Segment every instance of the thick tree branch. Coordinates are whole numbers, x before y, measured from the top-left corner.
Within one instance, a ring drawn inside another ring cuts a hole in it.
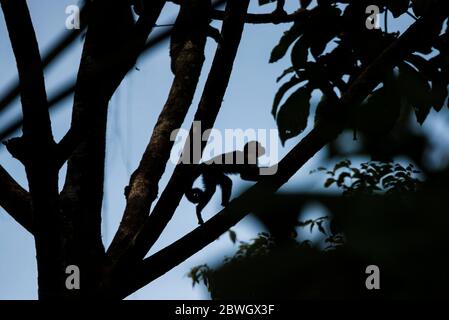
[[[164,249],[144,260],[138,268],[131,271],[123,281],[117,297],[123,298],[162,275],[215,240],[249,213],[253,208],[258,206],[265,195],[271,194],[284,184],[309,160],[330,141],[336,138],[343,129],[348,114],[352,112],[381,81],[386,72],[396,66],[404,57],[415,49],[416,39],[422,37],[435,30],[435,26],[441,25],[443,18],[442,14],[436,11],[432,18],[421,19],[416,22],[390,46],[369,66],[362,73],[341,98],[338,104],[332,107],[335,111],[331,117],[317,125],[310,133],[295,146],[279,164],[277,173],[259,182],[231,203],[203,225]]]
[[[130,69],[134,66],[138,57],[143,51],[146,45],[146,41],[154,26],[159,16],[166,1],[164,0],[156,0],[151,5],[147,5],[148,9],[142,14],[127,36],[122,39],[119,46],[115,45],[113,50],[112,50],[88,70],[89,74],[85,76],[98,81],[104,85],[103,86],[101,95],[103,100],[110,99]],[[79,126],[74,122],[70,129],[60,142],[58,146],[58,156],[59,166],[64,163],[79,144],[86,132],[83,127]]]
[[[14,54],[16,58],[19,77],[21,98],[24,121],[24,139],[31,139],[40,143],[53,143],[50,120],[47,104],[47,99],[41,60],[38,46],[28,9],[25,1],[0,0],[0,2],[3,10]]]
[[[33,218],[30,194],[17,183],[1,165],[0,168],[0,206],[15,220],[28,231],[33,235]]]
[[[60,295],[64,287],[63,276],[64,276],[63,253],[60,244],[62,240],[59,219],[58,178],[58,171],[55,165],[54,156],[55,145],[52,134],[41,59],[37,42],[29,11],[25,0],[0,0],[4,14],[13,50],[16,59],[19,77],[21,98],[24,122],[23,129],[23,136],[12,140],[8,145],[9,149],[25,166],[33,206],[34,229],[39,277],[39,296],[44,299]]]
[[[42,62],[42,66],[44,69],[48,66],[66,49],[78,38],[81,33],[85,28],[85,17],[87,13],[86,11],[86,7],[82,7],[80,16],[81,18],[81,25],[80,29],[75,29],[70,32],[64,31],[63,35],[51,46],[47,53],[43,55]],[[0,113],[16,98],[19,96],[20,92],[19,87],[19,83],[13,82],[6,91],[7,93],[3,95],[0,101]],[[0,137],[0,142],[5,137]]]
[[[171,27],[165,30],[160,32],[147,42],[142,50],[138,55],[146,53],[151,49],[159,45],[168,38],[171,33]],[[56,103],[70,96],[74,92],[75,88],[75,83],[71,83],[68,85],[60,88],[56,93],[49,101],[49,107],[54,108]],[[21,117],[9,125],[4,129],[0,131],[0,141],[4,140],[19,129],[20,129],[23,123]],[[65,147],[60,146],[59,163],[64,162],[67,158],[67,154],[71,152],[71,143],[67,143]],[[213,5],[214,8],[218,7],[223,4],[226,0],[216,0]],[[14,99],[18,94],[18,87],[17,89],[17,93],[9,92],[6,96],[12,95],[14,96],[10,99]],[[2,104],[4,100],[6,106],[13,100],[7,101],[3,99],[0,103],[0,107]],[[131,65],[128,72],[132,69],[133,65]],[[81,21],[83,22],[83,18]]]
[[[67,160],[74,147],[75,141],[74,133],[72,132],[66,134],[63,140],[67,140],[64,143],[59,141],[58,154],[58,162],[60,166]],[[54,95],[50,97],[48,104],[49,104],[50,109],[55,108],[58,103],[65,99],[69,97],[74,93],[76,86],[75,82],[70,82],[65,86],[61,87]],[[172,30],[169,29],[158,34],[153,38],[146,43],[141,53],[147,53],[149,50],[154,48],[168,38]],[[21,128],[23,122],[21,118],[19,118],[11,123],[5,128],[0,132],[0,141],[2,141],[8,137]],[[130,66],[130,70],[131,68],[134,66]],[[71,136],[69,139],[69,134]]]
[[[98,0],[89,4],[88,30],[76,84],[71,128],[58,146],[58,167],[69,157],[66,180],[61,197],[67,233],[66,248],[72,264],[78,265],[83,270],[84,284],[80,294],[90,296],[95,292],[103,265],[104,251],[101,234],[101,214],[103,195],[107,116],[109,100],[142,50],[149,34],[165,3],[165,0],[159,0],[153,3],[150,10],[144,12],[135,24],[130,5],[123,1]]]
[[[181,126],[191,105],[205,58],[204,53],[209,23],[210,4],[203,0],[189,0],[182,3],[179,15],[174,26],[171,43],[172,69],[175,75],[168,98],[155,126],[149,143],[138,167],[131,176],[130,183],[126,190],[127,203],[122,221],[110,247],[108,255],[113,262],[122,253],[141,226],[148,215],[152,203],[158,195],[158,183],[165,169],[174,142],[171,138],[172,133]]]
[[[248,0],[230,0],[226,8],[226,15],[222,29],[222,40],[215,55],[194,120],[201,123],[201,135],[213,126],[220,109],[230,78],[234,62],[243,32],[245,15],[249,4]],[[143,227],[133,241],[129,243],[125,256],[121,258],[128,261],[138,261],[142,259],[159,237],[172,217],[187,187],[192,185],[195,175],[191,167],[180,164],[176,167],[172,176],[150,216],[146,220]],[[183,154],[191,153],[191,144],[187,140]],[[208,141],[202,141],[201,154]],[[194,137],[193,126],[190,130],[190,137]]]

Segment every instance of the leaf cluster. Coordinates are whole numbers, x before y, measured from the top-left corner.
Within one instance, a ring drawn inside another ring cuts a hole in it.
[[[276,62],[289,54],[291,64],[276,81],[282,82],[274,98],[272,113],[277,122],[281,143],[298,135],[306,129],[311,109],[311,93],[315,90],[320,90],[323,96],[315,114],[315,124],[324,118],[323,109],[328,108],[329,95],[342,95],[365,69],[388,47],[400,36],[399,32],[388,32],[386,28],[369,30],[366,26],[366,8],[370,5],[378,5],[381,14],[385,15],[391,12],[395,21],[407,14],[418,17],[424,17],[431,14],[432,1],[420,0],[380,0],[374,1],[329,0],[317,2],[315,7],[310,8],[310,1],[302,1],[303,7],[308,9],[306,17],[302,16],[285,32],[271,53],[270,63]],[[374,90],[355,114],[346,119],[352,127],[375,134],[389,132],[401,117],[401,110],[414,112],[418,123],[423,124],[432,109],[438,112],[447,104],[449,77],[449,37],[447,22],[436,23],[430,30],[416,39],[411,52],[390,73],[385,75],[382,86]]]

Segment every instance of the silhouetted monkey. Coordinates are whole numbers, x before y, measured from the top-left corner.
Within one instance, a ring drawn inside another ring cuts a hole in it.
[[[232,180],[226,175],[231,174],[239,174],[242,179],[248,181],[259,181],[259,173],[258,158],[265,154],[265,149],[258,141],[251,141],[244,145],[243,151],[237,151],[221,154],[204,163],[198,165],[195,179],[202,175],[204,189],[196,188],[191,188],[186,191],[186,197],[191,202],[197,204],[196,209],[197,218],[200,225],[204,223],[201,213],[204,208],[210,201],[216,190],[217,185],[220,186],[222,195],[222,206],[227,206],[231,197],[232,187]]]

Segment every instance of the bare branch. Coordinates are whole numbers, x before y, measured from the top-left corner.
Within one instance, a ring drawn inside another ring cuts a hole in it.
[[[31,205],[31,198],[28,192],[19,185],[8,173],[1,165],[0,168],[0,206],[15,220],[33,235],[33,217]]]

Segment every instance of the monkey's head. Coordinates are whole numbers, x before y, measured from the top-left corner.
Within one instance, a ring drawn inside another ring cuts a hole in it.
[[[197,204],[201,201],[203,197],[204,191],[198,188],[192,188],[192,189],[187,191],[186,194],[187,199],[191,202],[195,204]]]
[[[256,141],[249,141],[251,142],[246,143],[244,147],[244,153],[247,157],[249,159],[249,163],[258,163],[254,161],[259,157],[260,157],[264,155],[266,151],[265,149],[260,142]]]

